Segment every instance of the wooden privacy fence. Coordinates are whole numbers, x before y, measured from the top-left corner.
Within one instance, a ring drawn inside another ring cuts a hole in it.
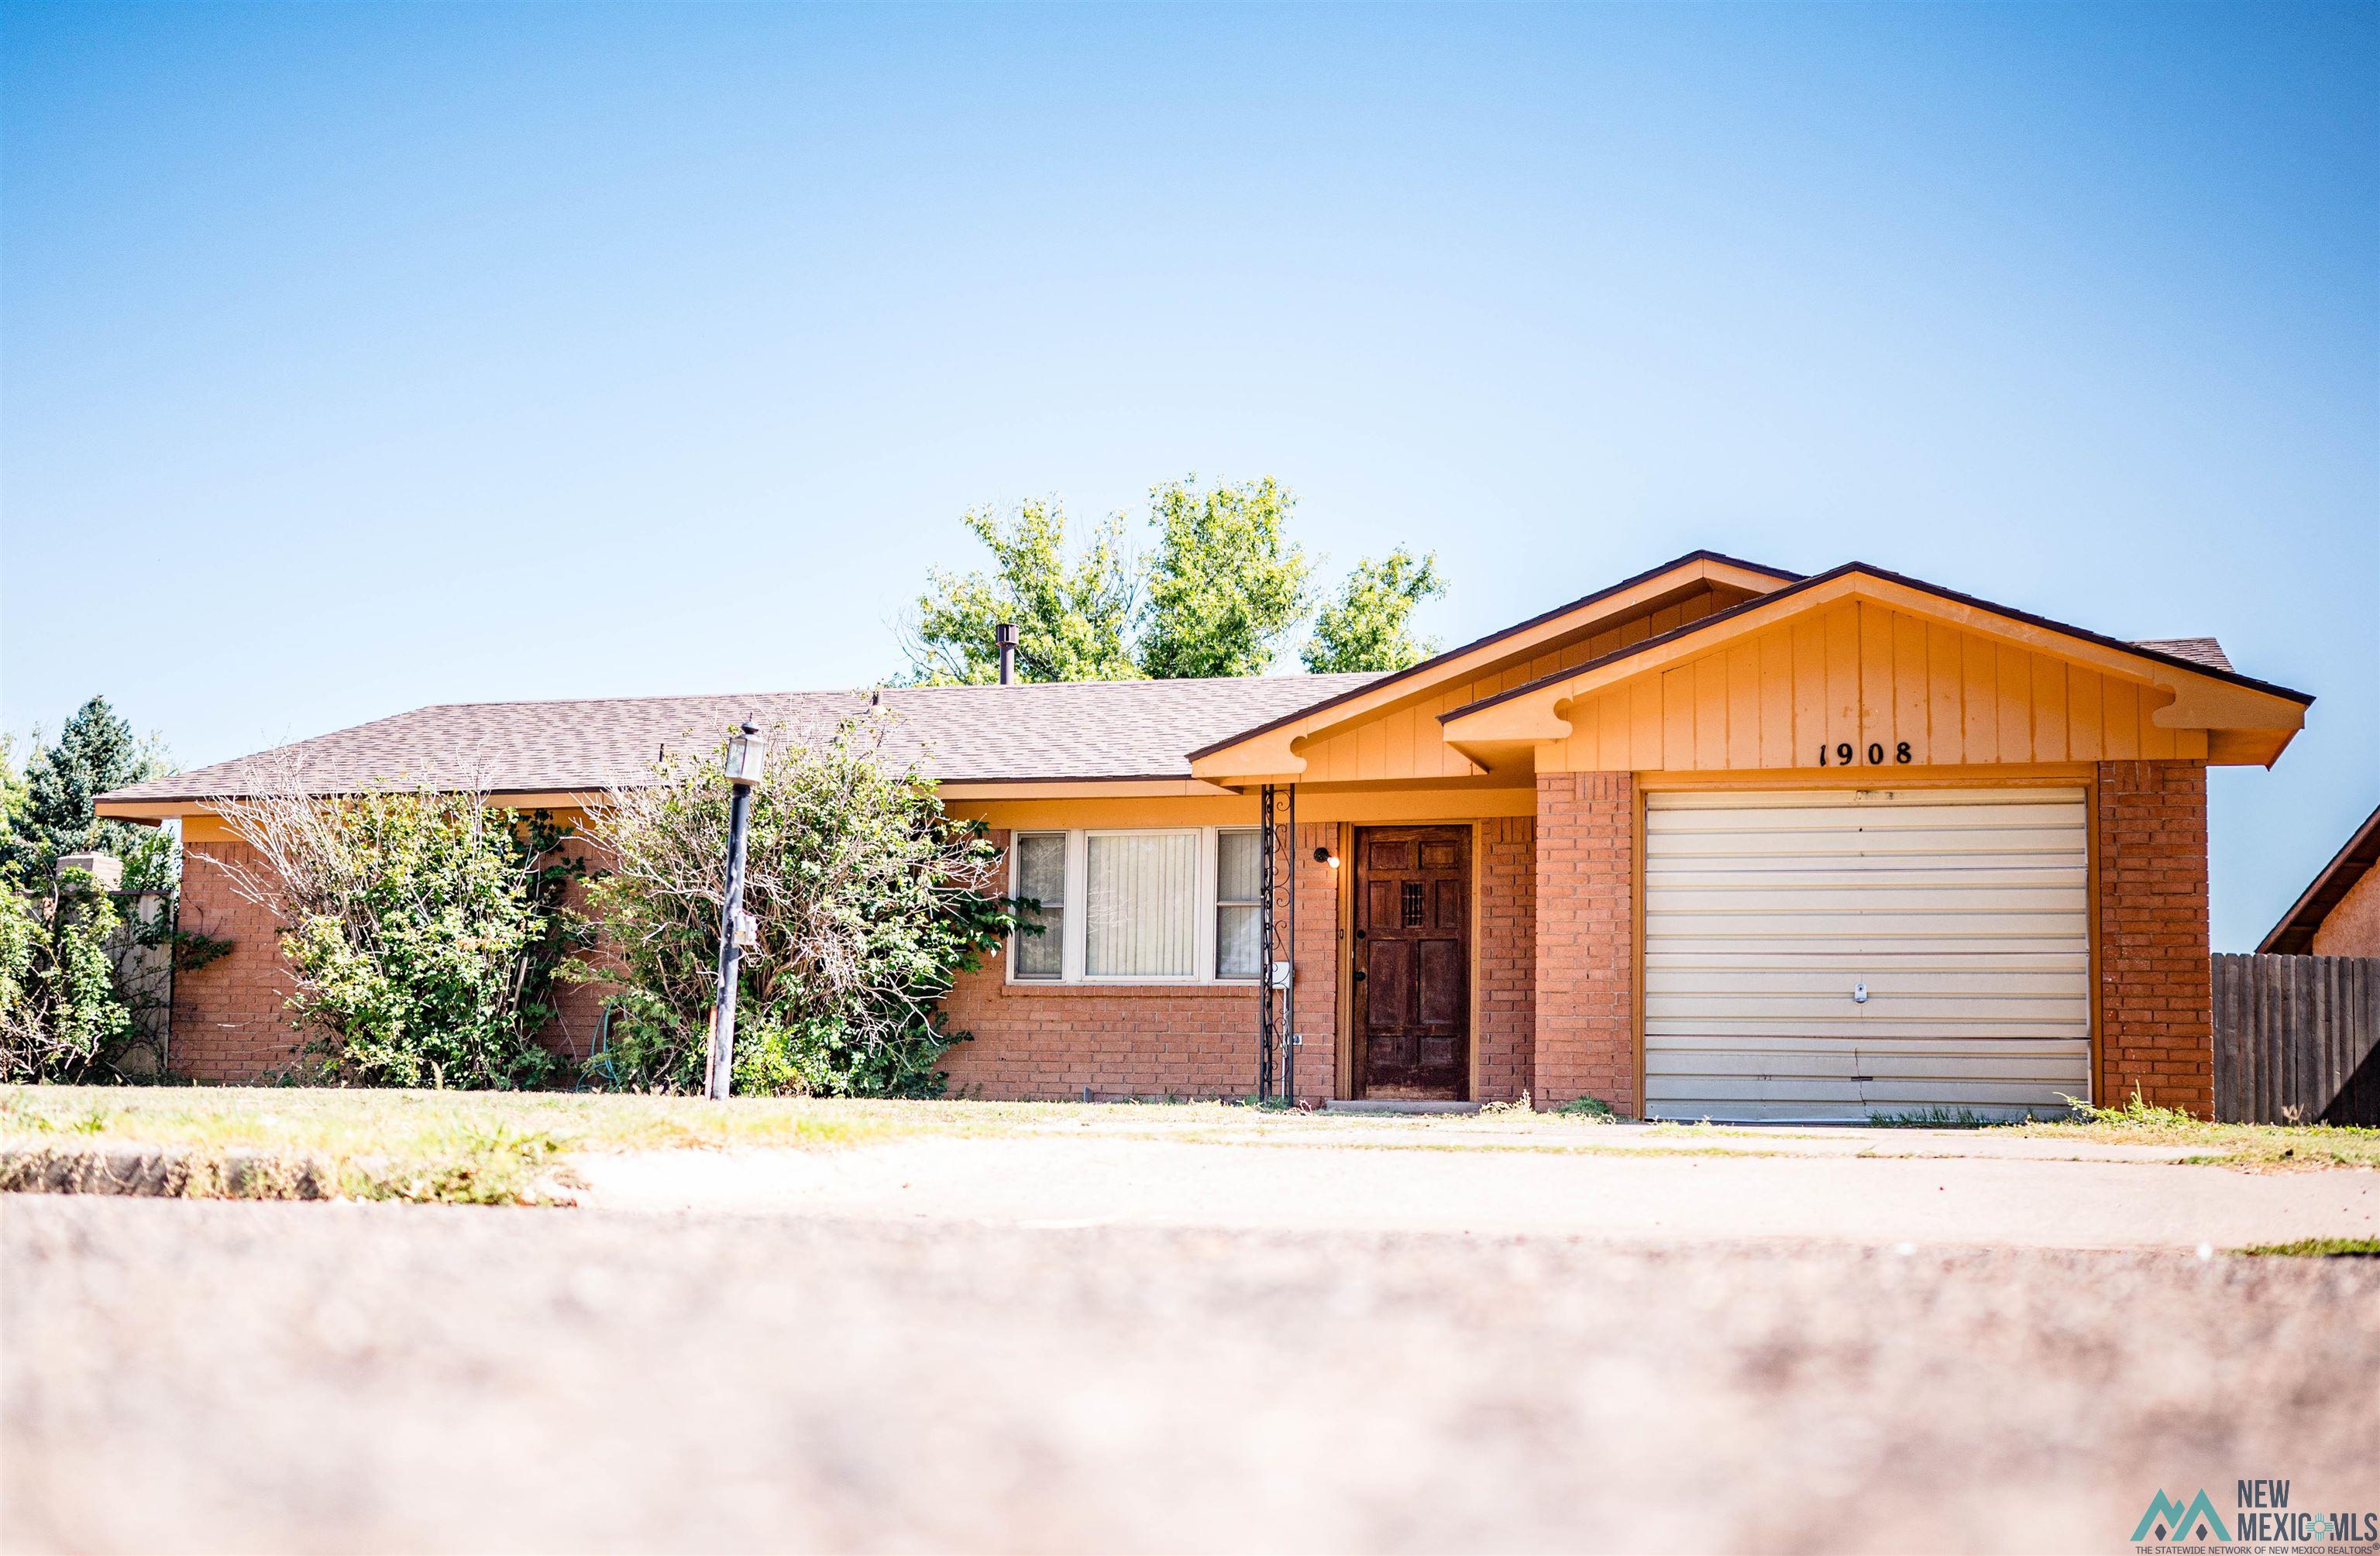
[[[2380,958],[2216,954],[2213,959],[2216,1117],[2228,1122],[2380,1124]]]

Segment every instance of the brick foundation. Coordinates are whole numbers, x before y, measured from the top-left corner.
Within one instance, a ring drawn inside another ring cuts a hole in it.
[[[2100,1043],[2095,1101],[2107,1105],[2123,1104],[2137,1087],[2146,1102],[2212,1116],[2213,1063],[2205,777],[2204,764],[2192,760],[2099,763],[2095,826]]]
[[[1623,772],[1540,773],[1535,832],[1535,911],[1536,914],[1534,1097],[1539,1106],[1553,1106],[1584,1095],[1597,1097],[1626,1115],[1636,1115],[1634,892],[1635,789],[1633,775]]]

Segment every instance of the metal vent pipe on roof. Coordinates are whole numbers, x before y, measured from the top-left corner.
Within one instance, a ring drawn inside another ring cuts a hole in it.
[[[998,650],[998,677],[1000,685],[1014,684],[1015,657],[1018,639],[1018,628],[1014,622],[1001,622],[995,626],[995,640]]]

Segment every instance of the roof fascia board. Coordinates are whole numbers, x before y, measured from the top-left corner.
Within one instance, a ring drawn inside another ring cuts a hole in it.
[[[1193,774],[1218,781],[1245,782],[1259,772],[1291,782],[1306,766],[1293,746],[1426,694],[1435,687],[1477,675],[1489,666],[1607,619],[1626,614],[1664,595],[1700,583],[1726,585],[1765,594],[1799,577],[1710,552],[1697,552],[1353,691],[1293,712],[1189,754]]]
[[[2172,703],[2151,713],[2160,727],[2289,731],[2301,728],[2309,697],[2083,632],[1854,563],[1823,573],[1579,667],[1440,716],[1448,738],[1467,747],[1491,742],[1563,739],[1572,732],[1566,715],[1570,704],[1628,679],[1715,650],[1791,616],[1848,598],[1864,598],[2080,663],[2090,669],[2174,692]]]
[[[1200,798],[1232,797],[1237,790],[1191,778],[1111,780],[1025,779],[1001,780],[961,780],[938,783],[937,793],[946,802],[1010,799],[1122,798],[1188,797]]]

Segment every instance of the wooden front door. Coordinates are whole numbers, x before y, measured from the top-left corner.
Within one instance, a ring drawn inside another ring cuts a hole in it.
[[[1469,1075],[1469,990],[1470,828],[1457,826],[1359,828],[1356,837],[1354,998],[1358,1092],[1366,1097],[1465,1100]]]

